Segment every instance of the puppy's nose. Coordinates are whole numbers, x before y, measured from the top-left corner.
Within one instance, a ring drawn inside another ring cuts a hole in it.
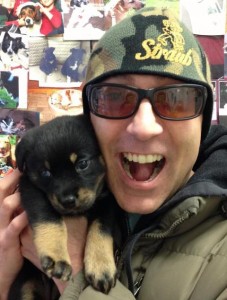
[[[62,201],[63,206],[66,208],[71,208],[75,207],[76,201],[76,197],[73,195],[67,195],[63,197],[61,203]]]

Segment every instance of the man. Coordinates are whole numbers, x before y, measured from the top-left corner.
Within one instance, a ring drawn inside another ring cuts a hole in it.
[[[227,130],[218,126],[210,130],[213,99],[209,67],[206,57],[193,35],[166,10],[158,10],[149,8],[140,11],[111,28],[96,45],[89,62],[86,81],[83,90],[84,112],[90,115],[107,167],[107,178],[109,186],[122,210],[122,214],[117,222],[121,227],[117,241],[121,240],[116,253],[119,279],[108,295],[95,291],[84,282],[82,272],[78,272],[73,261],[75,275],[68,285],[60,287],[61,299],[98,300],[124,299],[157,300],[205,299],[210,300],[227,298],[226,290],[227,284],[226,242],[227,226],[225,204],[227,189],[226,171],[223,166],[227,153],[226,148]],[[11,202],[10,189],[18,176],[16,174],[4,181],[1,215],[6,202]],[[15,219],[4,223],[0,232],[5,233]],[[16,237],[26,224],[22,224],[14,233]],[[28,244],[22,235],[22,246],[28,248]],[[2,274],[10,275],[3,264]],[[8,243],[3,238],[0,250]],[[35,262],[34,258],[23,251],[28,258]],[[20,269],[14,267],[14,274]],[[74,259],[72,247],[70,255]],[[17,206],[19,201],[17,194]]]

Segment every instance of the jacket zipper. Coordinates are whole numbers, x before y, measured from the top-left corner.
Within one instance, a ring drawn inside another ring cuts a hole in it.
[[[183,216],[182,216],[172,223],[170,227],[165,231],[161,233],[142,233],[141,236],[142,238],[149,239],[164,239],[170,236],[172,232],[186,220],[190,217],[191,213],[189,211],[185,211]],[[145,275],[146,269],[146,267],[142,265],[141,268],[142,271],[138,275],[133,287],[133,290],[131,290],[135,298],[137,297],[141,288],[143,280]],[[129,276],[129,274],[127,274],[128,278]],[[133,275],[131,274],[130,274],[131,277]],[[135,252],[135,248],[134,246],[134,250]]]

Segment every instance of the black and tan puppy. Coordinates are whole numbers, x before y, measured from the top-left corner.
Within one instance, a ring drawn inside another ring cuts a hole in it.
[[[16,149],[16,157],[19,170],[23,172],[20,183],[20,188],[22,205],[27,213],[30,224],[32,228],[34,241],[43,271],[49,277],[55,277],[65,281],[69,280],[72,270],[67,249],[67,231],[63,221],[64,217],[71,217],[83,215],[88,218],[89,226],[84,258],[85,272],[85,278],[94,288],[106,293],[114,286],[116,278],[116,269],[113,254],[113,244],[112,231],[114,220],[114,202],[104,186],[105,166],[89,119],[85,115],[65,116],[59,117],[41,126],[29,130],[19,143]],[[47,283],[43,284],[43,275],[36,275],[30,264],[26,261],[24,267],[12,287],[9,299],[52,299],[44,295],[42,291]],[[32,277],[35,281],[31,285]]]

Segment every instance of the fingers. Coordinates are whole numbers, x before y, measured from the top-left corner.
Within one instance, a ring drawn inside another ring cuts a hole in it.
[[[19,237],[20,232],[22,231],[27,224],[27,219],[26,214],[22,212],[20,201],[20,194],[17,192],[15,192],[18,186],[21,173],[16,168],[16,170],[2,179],[1,178],[0,191],[0,228],[1,238],[5,239],[7,236],[7,242]]]
[[[0,191],[0,206],[3,200],[3,199],[10,195],[14,193],[17,188],[19,183],[19,179],[21,174],[18,169],[15,169],[12,173],[6,176],[2,179],[1,178]]]
[[[6,228],[12,220],[15,214],[15,212],[19,210],[20,206],[20,196],[19,192],[14,194],[4,198],[5,199],[0,202],[0,230]]]
[[[28,221],[27,216],[25,212],[22,212],[22,213],[15,217],[10,223],[8,227],[8,232],[7,230],[8,238],[11,239],[12,239],[16,237],[25,229],[28,224]]]

